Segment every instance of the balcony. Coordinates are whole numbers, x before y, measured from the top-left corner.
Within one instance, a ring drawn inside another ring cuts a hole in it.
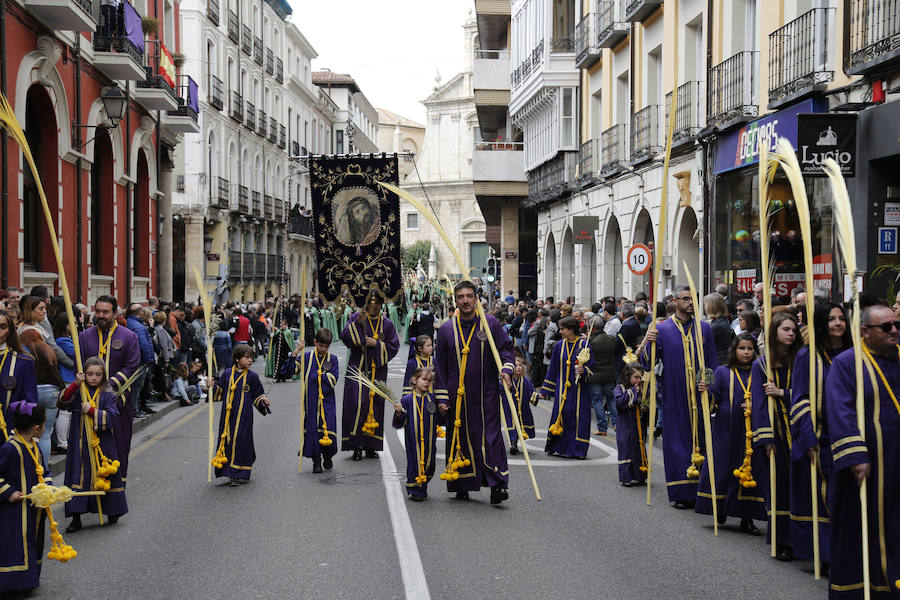
[[[282,199],[278,198],[274,198],[274,220],[280,222],[284,220],[284,204]]]
[[[527,182],[527,177],[524,166],[524,142],[484,141],[475,143],[472,166],[472,180],[478,182]]]
[[[568,193],[575,183],[575,175],[579,152],[559,152],[555,157],[540,165],[528,173],[528,197],[527,206],[533,207],[550,202]]]
[[[291,141],[291,148],[290,155],[293,157],[297,157],[301,156],[301,154],[299,142],[295,141]]]
[[[900,58],[900,4],[895,0],[851,0],[849,12],[850,46],[850,67],[848,71],[853,74],[883,74],[895,70]]]
[[[598,44],[598,40],[597,36],[599,24],[599,15],[592,12],[585,16],[576,27],[575,38],[575,57],[576,67],[582,69],[589,69],[602,57],[601,48]]]
[[[249,207],[249,191],[247,187],[248,186],[240,185],[238,187],[238,199],[237,208],[239,212],[246,214],[250,214]]]
[[[543,62],[544,40],[542,39],[523,59],[515,70],[510,74],[511,85],[513,89],[525,82],[530,76],[533,69],[536,71],[538,66]]]
[[[280,57],[275,57],[275,78],[279,83],[283,83],[284,79],[284,71],[283,62]]]
[[[627,126],[624,124],[618,124],[606,130],[601,133],[601,176],[606,177],[613,176],[627,167],[628,155],[627,147],[628,137]]]
[[[228,38],[236,44],[240,44],[240,32],[238,16],[234,11],[228,10],[227,30]]]
[[[571,53],[575,52],[575,40],[572,38],[554,38],[551,40],[550,51],[552,53]]]
[[[268,124],[267,117],[266,113],[260,108],[258,111],[258,115],[256,125],[256,133],[261,136],[265,138]]]
[[[277,143],[278,139],[278,125],[274,117],[269,117],[268,140],[272,143]]]
[[[630,131],[630,151],[631,164],[635,164],[649,160],[664,150],[662,130],[660,124],[661,105],[649,105],[632,115]]]
[[[588,187],[597,182],[600,173],[601,159],[601,149],[600,140],[596,139],[592,139],[583,143],[580,148],[579,165],[578,184],[580,188]]]
[[[200,128],[198,118],[199,109],[198,88],[197,83],[188,75],[179,75],[177,88],[178,96],[178,108],[167,112],[163,122],[167,128],[176,133],[200,133]]]
[[[232,119],[239,123],[243,122],[243,100],[241,95],[236,91],[231,91],[231,101],[229,115]]]
[[[229,251],[229,263],[228,267],[229,279],[233,281],[239,281],[243,280],[242,255],[241,251]]]
[[[253,44],[253,58],[256,63],[261,66],[263,65],[263,45],[261,37],[255,37]]]
[[[677,104],[672,144],[673,148],[693,142],[702,127],[703,123],[701,112],[702,82],[696,81],[690,81],[679,86],[677,90]],[[662,126],[662,132],[668,127],[669,111],[671,104],[671,92],[666,96],[665,111],[666,116]]]
[[[313,230],[313,221],[311,215],[304,215],[295,207],[290,212],[290,217],[288,225],[288,233],[305,237],[312,241],[314,231]]]
[[[207,15],[209,19],[214,25],[219,26],[219,4],[218,0],[207,0]]]
[[[247,101],[246,104],[244,125],[251,131],[255,131],[256,127],[256,110],[254,105],[249,101]]]
[[[251,211],[250,211],[253,216],[259,217],[262,215],[261,196],[260,191],[253,191],[251,201]]]
[[[226,210],[230,208],[230,185],[228,180],[222,177],[217,177],[217,193],[213,200],[212,205],[221,209]]]
[[[758,58],[758,52],[743,51],[709,69],[707,88],[707,124],[722,129],[734,124],[750,120],[758,115],[758,104],[756,96],[756,86]]]
[[[268,255],[266,264],[267,268],[267,278],[272,279],[278,279],[282,277],[283,273],[283,257],[275,255]]]
[[[96,32],[97,26],[93,13],[93,2],[89,0],[24,0],[25,7],[51,29],[60,30]]]
[[[145,78],[137,81],[133,94],[134,99],[149,111],[162,110],[166,111],[173,110],[179,107],[174,87],[175,82],[171,78],[170,74],[160,67],[160,59],[164,52],[160,42],[148,40],[145,44],[144,60]]]
[[[823,91],[834,78],[833,57],[829,49],[834,35],[834,17],[835,9],[825,8],[816,8],[807,12],[769,35],[769,108],[773,109],[806,97],[817,91]]]
[[[247,56],[251,56],[252,52],[253,39],[251,31],[248,25],[242,23],[241,28],[241,49]]]
[[[266,276],[266,255],[261,253],[257,253],[253,255],[254,268],[253,273],[253,278],[259,280],[264,280]]]
[[[625,20],[629,22],[641,22],[659,8],[663,2],[662,0],[629,0],[625,9]]]
[[[269,195],[265,195],[263,205],[263,215],[265,219],[271,220],[273,215],[273,198]]]
[[[509,50],[476,50],[473,65],[473,87],[477,96],[479,90],[496,90],[508,92],[510,87],[509,70]],[[476,105],[484,103],[476,100]],[[509,102],[507,94],[506,105]]]
[[[208,76],[208,101],[210,105],[218,110],[223,110],[224,106],[224,99],[223,82],[218,78],[212,75]]]
[[[597,45],[601,48],[612,48],[625,38],[629,32],[629,23],[622,17],[622,11],[621,0],[599,0],[598,5]]]
[[[105,23],[106,16],[102,12],[100,25],[94,38],[94,66],[112,80],[143,80],[146,76],[143,62],[144,44],[144,37],[141,25],[141,17],[130,3],[122,2],[116,12],[111,23]]]
[[[271,48],[266,48],[265,53],[265,69],[267,73],[274,76],[274,53]]]
[[[287,149],[287,131],[285,125],[279,125],[278,146],[285,150]]]

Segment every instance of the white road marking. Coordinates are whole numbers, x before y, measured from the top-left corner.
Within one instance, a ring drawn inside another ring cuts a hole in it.
[[[384,444],[383,450],[379,454],[386,494],[387,503],[396,544],[406,600],[430,600],[430,595],[421,558],[407,509],[404,491],[396,476],[397,470],[388,445]]]

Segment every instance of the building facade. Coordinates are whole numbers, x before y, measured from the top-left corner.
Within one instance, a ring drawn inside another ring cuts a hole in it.
[[[320,88],[338,107],[337,117],[333,122],[331,144],[334,154],[370,153],[378,151],[377,141],[379,117],[377,111],[362,92],[352,77],[347,74],[335,73],[329,70],[323,70],[312,73],[312,82]]]
[[[416,178],[415,167],[415,159],[424,145],[426,130],[425,126],[386,109],[378,108],[379,119],[378,119],[377,142],[380,152],[403,154],[399,160],[399,179],[402,184],[409,177]]]
[[[90,304],[101,294],[114,294],[120,302],[143,301],[158,292],[158,268],[171,253],[170,231],[164,224],[168,217],[167,198],[171,197],[173,157],[183,134],[197,127],[196,84],[175,65],[181,50],[178,0],[139,0],[122,3],[116,15],[101,15],[100,2],[22,0],[2,3],[4,36],[0,90],[11,104],[31,146],[54,221],[72,299]],[[35,180],[16,143],[4,133],[2,137],[2,244],[4,252],[0,267],[0,285],[26,288],[42,284],[59,294],[59,280]]]

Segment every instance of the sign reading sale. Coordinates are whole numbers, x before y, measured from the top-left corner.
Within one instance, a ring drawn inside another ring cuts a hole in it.
[[[780,273],[776,272],[773,279],[773,284],[776,296],[783,297],[788,297],[795,288],[802,285],[805,277],[803,272],[795,273]]]
[[[752,293],[753,289],[756,284],[756,269],[738,269],[736,275],[736,287],[738,293]]]

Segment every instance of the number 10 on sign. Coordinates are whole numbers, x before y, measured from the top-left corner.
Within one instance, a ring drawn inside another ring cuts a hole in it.
[[[632,273],[636,275],[643,275],[650,269],[652,262],[652,257],[650,249],[645,244],[635,244],[628,250],[627,257],[628,266]]]

